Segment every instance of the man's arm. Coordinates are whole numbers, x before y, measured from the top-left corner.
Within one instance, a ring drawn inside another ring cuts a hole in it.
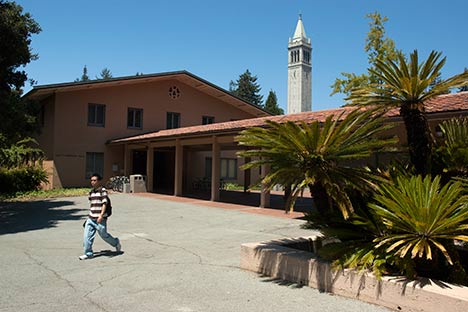
[[[104,198],[102,202],[103,202],[102,204],[101,211],[100,215],[97,220],[97,223],[101,223],[103,219],[106,212],[107,204],[107,190],[103,189],[101,191],[101,196]]]

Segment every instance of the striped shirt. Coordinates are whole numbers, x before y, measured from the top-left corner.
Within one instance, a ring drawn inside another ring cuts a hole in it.
[[[93,218],[97,218],[101,215],[102,209],[103,204],[107,204],[107,191],[104,187],[100,187],[96,189],[93,188],[90,192],[89,194],[90,210],[89,217]],[[107,213],[105,213],[103,217],[107,217]]]

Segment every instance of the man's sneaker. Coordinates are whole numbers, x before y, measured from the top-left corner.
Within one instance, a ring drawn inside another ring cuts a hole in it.
[[[90,259],[94,256],[89,256],[85,254],[80,256],[79,255],[79,260],[85,260]]]
[[[121,246],[120,241],[117,237],[117,245],[115,246],[116,250],[116,252],[120,252],[121,250]]]

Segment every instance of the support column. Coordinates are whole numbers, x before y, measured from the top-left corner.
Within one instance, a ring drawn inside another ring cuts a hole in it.
[[[216,136],[213,136],[212,151],[212,165],[211,188],[211,201],[219,201],[220,197],[220,193],[219,189],[220,185],[220,147]]]
[[[180,142],[180,139],[176,139],[175,156],[175,170],[174,191],[174,196],[182,196],[183,186],[183,182],[182,184],[183,178],[183,147]]]
[[[131,172],[132,152],[132,150],[130,149],[128,144],[125,144],[124,147],[124,170],[123,174],[126,176],[129,176]]]
[[[270,191],[268,190],[267,189],[265,184],[263,183],[262,182],[261,189],[260,208],[267,208],[271,207],[270,196]],[[270,167],[269,165],[262,165],[262,176],[264,177],[269,173]]]
[[[147,151],[146,178],[147,192],[153,192],[153,186],[154,160],[154,148],[148,146]]]
[[[251,169],[248,169],[244,171],[244,193],[248,192],[248,189],[251,183]],[[245,156],[244,161],[245,164],[251,161],[251,159],[250,157],[246,157]]]

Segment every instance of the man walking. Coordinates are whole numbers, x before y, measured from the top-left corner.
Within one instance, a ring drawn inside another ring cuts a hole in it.
[[[97,231],[102,239],[113,247],[115,247],[117,252],[120,252],[121,248],[120,242],[118,238],[115,238],[107,232],[107,216],[106,209],[108,202],[107,191],[101,184],[102,177],[96,173],[91,176],[91,186],[93,187],[89,194],[90,207],[90,211],[84,227],[84,254],[78,258],[81,260],[85,260],[93,257],[92,245]]]

